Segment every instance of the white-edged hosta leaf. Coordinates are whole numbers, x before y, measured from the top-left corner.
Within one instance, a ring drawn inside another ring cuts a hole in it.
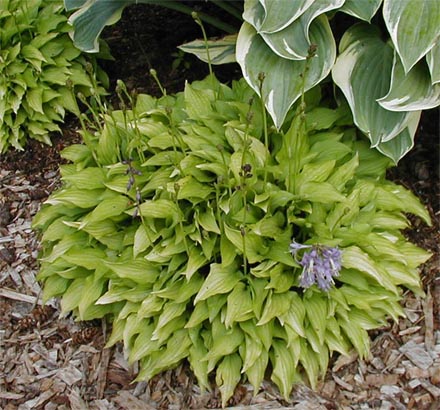
[[[378,144],[376,148],[380,152],[393,160],[395,164],[413,148],[414,144],[414,139],[417,129],[421,115],[421,111],[417,111],[415,112],[411,112],[409,117],[408,126],[404,129],[396,136],[392,139],[388,141],[383,141]]]
[[[262,95],[265,105],[277,128],[280,128],[289,109],[304,91],[308,90],[325,78],[330,71],[334,63],[336,55],[336,47],[326,16],[320,16],[312,24],[310,28],[310,39],[312,43],[317,45],[317,54],[309,62],[309,68],[304,83],[302,77],[307,61],[297,61],[287,60],[276,55],[258,34],[250,24],[244,23],[241,28],[237,41],[237,60],[241,67],[244,77],[250,86],[260,95],[260,87],[259,74],[263,73],[265,77],[262,86]]]
[[[360,23],[351,27],[345,32],[340,44],[340,53],[332,70],[332,76],[334,81],[344,94],[352,111],[354,121],[360,130],[364,132],[371,141],[372,147],[376,147],[380,142],[392,139],[405,129],[408,123],[410,114],[406,112],[391,112],[378,105],[377,100],[385,95],[389,90],[393,58],[393,50],[391,46],[383,42],[380,36],[380,32],[373,26],[364,23]]]
[[[335,9],[339,7],[343,4],[344,0],[322,0],[313,2],[310,6],[300,17],[279,31],[266,33],[262,32],[259,33],[269,47],[279,56],[287,59],[296,60],[305,60],[308,56],[311,43],[309,35],[310,26],[316,18],[327,11]],[[315,24],[321,26],[318,31],[326,32],[328,36],[332,36],[331,32],[328,28],[326,19],[318,19]],[[286,1],[273,2],[274,4],[292,7],[292,3]]]
[[[237,34],[228,35],[219,39],[210,40],[206,41],[202,40],[195,40],[178,46],[179,49],[187,53],[195,55],[202,61],[216,65],[236,62],[235,53]],[[209,52],[209,58],[207,57]]]
[[[111,1],[103,0],[93,0],[87,2],[77,11],[70,16],[69,23],[74,26],[73,39],[76,46],[82,50],[88,52],[99,52],[98,37],[106,25],[110,25],[115,23],[120,19],[123,8],[128,5],[136,3],[136,0],[115,0]]]
[[[430,51],[440,34],[440,2],[436,1],[419,1],[415,2],[411,0],[384,0],[383,9],[383,16],[394,46],[398,53],[404,66],[405,72],[407,72],[424,56]]]
[[[254,1],[246,1],[243,16],[244,20],[251,24],[260,32],[274,32],[282,29],[297,19],[313,4],[314,0],[295,0],[294,2],[286,1],[261,0],[257,1],[253,0]]]
[[[432,49],[427,53],[426,58],[428,65],[431,77],[431,80],[432,84],[436,84],[440,82],[440,40],[438,40]]]
[[[383,0],[345,0],[345,2],[339,10],[340,11],[348,14],[365,21],[369,22],[376,13],[380,6]]]
[[[387,94],[383,97],[377,100],[380,105],[386,109],[392,111],[415,111],[433,108],[440,105],[440,84],[436,84],[432,85],[429,69],[424,59],[415,65],[406,74],[404,68],[396,52],[394,56],[390,88]]]
[[[227,266],[212,263],[210,268],[210,272],[207,277],[202,287],[195,298],[194,303],[195,304],[199,301],[205,300],[211,296],[230,292],[240,280],[241,276],[234,264]]]
[[[241,368],[242,362],[240,356],[237,354],[227,355],[218,366],[216,372],[216,383],[221,393],[222,403],[223,409],[226,405],[228,400],[232,396],[237,385],[241,378]]]

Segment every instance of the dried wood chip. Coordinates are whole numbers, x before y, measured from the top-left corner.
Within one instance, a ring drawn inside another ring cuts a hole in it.
[[[335,382],[339,385],[345,389],[349,391],[353,391],[353,386],[337,376],[333,374],[332,376]]]
[[[155,410],[155,407],[151,406],[147,403],[138,399],[134,396],[128,391],[120,391],[117,396],[114,400],[117,404],[121,406],[122,409],[127,410]]]
[[[431,384],[429,381],[425,380],[421,380],[421,384],[425,390],[427,390],[433,397],[438,398],[440,397],[440,388],[437,387]]]
[[[57,372],[57,376],[56,377],[61,381],[62,381],[68,385],[71,386],[76,383],[82,379],[82,372],[75,367],[71,364],[66,367],[58,370]]]
[[[337,372],[342,368],[356,361],[358,357],[357,353],[353,351],[354,352],[351,352],[349,356],[345,356],[343,355],[339,356],[334,365],[332,369],[334,371],[332,372]]]
[[[417,344],[413,341],[410,341],[398,349],[402,353],[418,367],[422,369],[429,369],[429,367],[433,365],[433,360],[431,356],[421,344]]]
[[[399,379],[399,375],[395,374],[368,374],[365,378],[366,383],[371,386],[396,385]]]
[[[81,397],[79,393],[76,389],[72,389],[72,390],[68,396],[69,401],[71,406],[71,410],[88,410],[89,408],[82,398]]]
[[[433,303],[433,299],[431,294],[429,290],[428,291],[426,297],[423,303],[423,309],[425,320],[425,345],[427,350],[430,351],[434,349],[434,324]]]

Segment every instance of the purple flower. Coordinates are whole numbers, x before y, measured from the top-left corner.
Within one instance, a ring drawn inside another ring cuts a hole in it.
[[[333,278],[339,275],[341,267],[341,252],[338,247],[333,247],[316,244],[317,245],[303,245],[294,241],[290,246],[290,250],[292,254],[298,262],[303,268],[300,278],[300,286],[304,288],[308,288],[315,284],[322,290],[328,291],[334,283]],[[300,261],[297,258],[297,253],[302,249],[307,249],[311,249],[306,251],[305,251]]]

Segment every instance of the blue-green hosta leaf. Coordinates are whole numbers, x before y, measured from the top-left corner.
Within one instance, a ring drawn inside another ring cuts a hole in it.
[[[331,32],[326,16],[320,16],[312,24],[310,28],[310,41],[318,46],[318,54],[309,61],[309,68],[304,82],[302,78],[307,61],[294,61],[285,59],[278,56],[270,49],[250,24],[244,23],[239,33],[237,41],[237,60],[241,67],[245,78],[249,85],[260,95],[260,87],[259,74],[263,73],[265,77],[262,86],[262,95],[265,105],[277,128],[281,127],[289,109],[301,95],[303,91],[309,90],[327,76],[333,66],[336,55],[336,46]]]
[[[307,58],[311,42],[309,34],[310,26],[315,19],[327,11],[335,9],[339,7],[343,4],[344,0],[321,0],[313,2],[308,9],[297,19],[281,30],[274,32],[267,32],[269,33],[260,32],[261,36],[269,47],[279,56],[287,59],[296,60],[303,60]],[[316,21],[315,25],[318,26],[320,31],[330,38],[332,38],[332,33],[327,23],[326,19],[321,18]],[[285,1],[272,2],[278,6],[279,5],[292,7],[292,3]],[[319,29],[315,26],[314,31]]]
[[[438,40],[432,49],[427,53],[426,58],[430,72],[431,76],[431,80],[432,84],[436,84],[440,82],[440,40]]]
[[[386,109],[392,111],[415,111],[433,108],[440,105],[440,84],[432,84],[430,73],[427,65],[423,59],[412,67],[410,71],[406,73],[402,64],[395,52],[394,58],[390,88],[387,95],[377,100],[380,105]]]
[[[278,31],[289,25],[298,18],[312,5],[315,0],[297,0],[293,2],[288,1],[258,0],[244,1],[244,8],[243,19],[254,27],[259,33],[264,32],[270,33]]]
[[[374,148],[381,142],[391,140],[406,128],[411,117],[409,112],[393,112],[386,110],[377,103],[377,99],[383,97],[389,90],[393,58],[393,48],[381,40],[379,31],[374,27],[361,22],[349,28],[340,42],[340,53],[332,70],[333,80],[344,94],[350,106],[355,124],[368,136]]]
[[[346,0],[345,2],[339,10],[343,12],[365,21],[369,22],[376,13],[380,6],[383,0]]]
[[[195,40],[185,44],[178,46],[179,49],[187,53],[194,54],[202,61],[216,65],[236,62],[235,53],[237,38],[237,34],[232,35],[228,35],[219,39],[205,41],[203,40]],[[209,52],[209,58],[207,57]]]
[[[410,0],[384,0],[383,9],[383,16],[394,46],[400,57],[406,73],[424,56],[432,49],[440,34],[440,2],[436,1],[419,1],[416,3]]]

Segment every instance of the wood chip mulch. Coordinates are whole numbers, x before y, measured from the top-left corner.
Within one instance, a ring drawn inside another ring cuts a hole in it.
[[[110,349],[103,349],[108,330],[103,322],[79,323],[69,317],[60,319],[58,301],[53,301],[44,308],[41,304],[41,288],[34,278],[38,270],[37,262],[39,242],[31,227],[31,220],[42,203],[59,184],[58,165],[60,161],[58,152],[65,142],[57,138],[53,147],[42,147],[33,142],[26,153],[11,153],[0,160],[0,408],[6,410],[83,410],[212,409],[221,407],[220,395],[216,389],[207,393],[200,392],[186,364],[160,375],[149,382],[131,383],[137,372],[136,366],[128,366],[120,345]],[[255,397],[249,385],[245,384],[239,386],[229,404],[233,409],[287,409],[308,410],[352,409],[369,410],[440,409],[440,278],[439,265],[440,221],[438,172],[428,180],[418,177],[403,181],[417,193],[431,192],[426,201],[433,217],[434,225],[430,228],[414,220],[415,228],[407,234],[413,240],[435,254],[423,267],[422,274],[427,298],[418,298],[409,292],[405,292],[403,304],[407,317],[371,333],[372,347],[370,360],[361,360],[355,355],[336,358],[331,364],[326,377],[316,393],[305,386],[296,386],[288,403],[283,400],[272,383],[267,382]]]

